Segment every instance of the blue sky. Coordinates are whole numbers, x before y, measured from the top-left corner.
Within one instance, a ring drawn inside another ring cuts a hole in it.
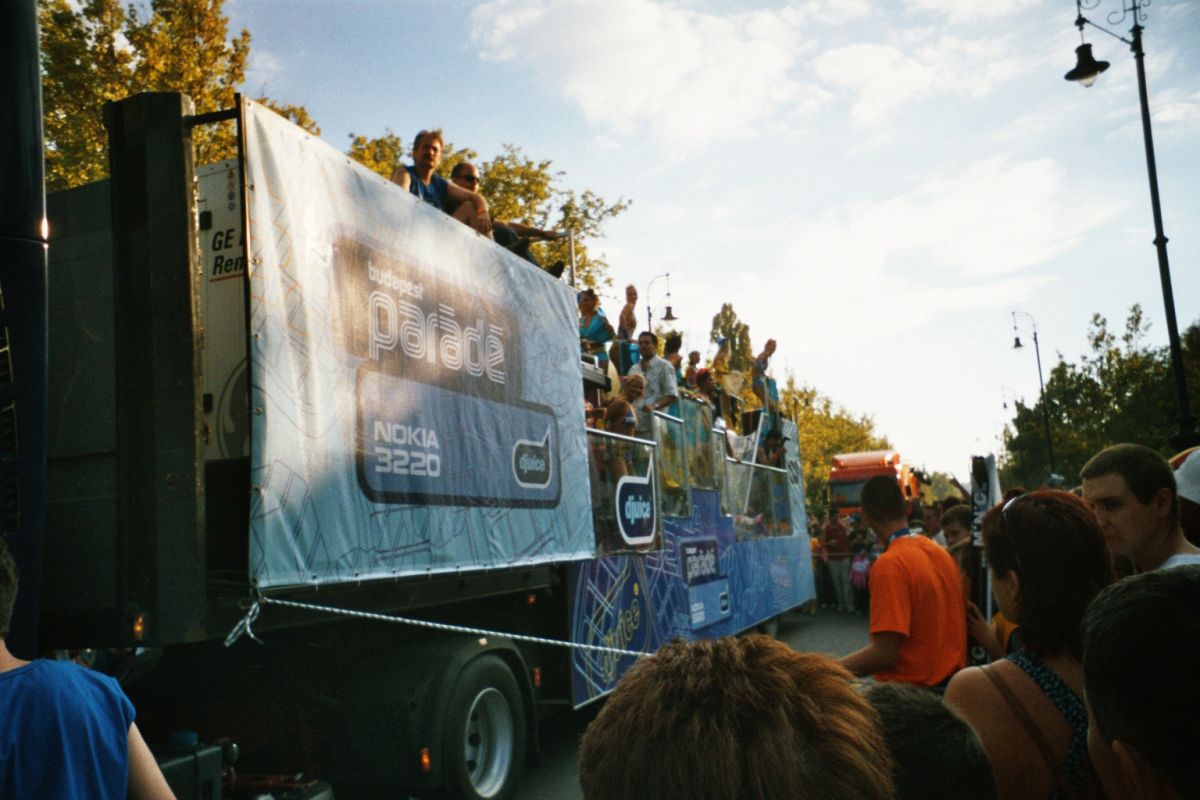
[[[248,91],[307,106],[330,143],[345,150],[350,132],[377,136],[389,127],[407,140],[418,129],[440,125],[454,145],[473,147],[487,160],[508,141],[565,172],[564,184],[634,201],[597,246],[611,263],[614,288],[603,307],[615,317],[620,287],[671,271],[671,299],[689,348],[711,354],[707,339],[712,317],[727,301],[749,325],[756,350],[770,336],[780,342],[773,369],[781,383],[788,370],[856,413],[867,413],[911,462],[966,477],[971,454],[998,451],[1005,395],[1035,399],[1039,387],[1032,348],[1013,352],[1011,310],[1035,317],[1047,372],[1058,352],[1078,360],[1092,313],[1103,313],[1118,329],[1135,301],[1148,312],[1151,344],[1166,344],[1132,55],[1124,44],[1089,28],[1096,56],[1113,66],[1088,90],[1063,80],[1079,41],[1070,0],[862,0],[779,2],[542,1],[226,0],[232,26],[253,34]],[[1146,9],[1145,46],[1161,194],[1180,325],[1200,318],[1200,1],[1157,0]],[[1103,0],[1086,15],[1103,24],[1120,0]],[[655,285],[650,304],[662,307],[665,281]],[[1131,21],[1107,25],[1126,36]]]

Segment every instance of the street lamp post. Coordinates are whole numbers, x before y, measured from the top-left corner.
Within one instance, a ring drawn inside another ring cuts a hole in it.
[[[647,315],[647,330],[653,332],[651,301],[652,303],[651,288],[659,281],[665,279],[667,287],[666,296],[666,311],[661,320],[665,322],[675,322],[678,318],[672,312],[670,286],[669,280],[671,275],[668,271],[653,278],[647,286],[646,293]]]
[[[1017,445],[1017,452],[1013,453],[1016,466],[1019,468],[1023,465],[1024,460],[1020,451],[1019,441],[1015,434],[1016,425],[1015,421],[1019,413],[1019,409],[1017,393],[1010,387],[1005,384],[1001,384],[1002,405],[1002,409],[1007,411],[1009,408],[1009,397],[1012,397],[1014,418],[1014,435],[1013,440]],[[1002,437],[997,433],[997,440],[1003,442]]]
[[[1031,326],[1039,379],[1040,398],[1051,477],[1056,474],[1056,467],[1051,435],[1049,416],[1044,387],[1043,372],[1040,357],[1040,350],[1036,320],[1027,312],[1012,311],[1014,338],[1013,349],[1021,349],[1023,345],[1020,340],[1017,328],[1017,313],[1028,319]]]
[[[1097,7],[1100,0],[1077,0],[1076,27],[1080,30],[1081,44],[1076,50],[1078,64],[1063,77],[1089,87],[1109,66],[1108,62],[1095,60],[1091,52],[1091,45],[1083,41],[1084,28],[1089,25],[1129,45],[1135,59],[1144,143],[1155,232],[1155,243],[1168,332],[1171,361],[1178,398],[1178,433],[1170,439],[1172,444],[1178,450],[1200,444],[1200,437],[1190,407],[1177,321],[1166,245],[1168,240],[1164,232],[1160,204],[1146,83],[1142,37],[1145,0],[1128,0],[1129,7],[1123,6],[1119,16],[1114,12],[1108,15],[1108,24],[1117,25],[1132,15],[1131,39],[1127,39],[1084,17],[1081,11]]]

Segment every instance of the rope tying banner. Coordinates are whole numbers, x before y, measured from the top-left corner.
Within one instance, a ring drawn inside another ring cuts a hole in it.
[[[251,626],[258,619],[263,605],[273,605],[368,620],[400,624],[446,632],[478,636],[495,636],[528,643],[569,648],[599,653],[607,653],[625,656],[644,657],[653,654],[609,647],[576,643],[527,635],[502,632],[390,615],[273,598],[265,596],[258,596],[243,619],[236,624],[225,640],[225,646],[229,647],[245,634],[255,641],[262,643],[254,634]]]

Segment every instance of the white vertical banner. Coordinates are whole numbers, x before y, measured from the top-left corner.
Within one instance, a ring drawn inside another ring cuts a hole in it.
[[[593,547],[575,304],[570,288],[367,169],[262,106],[244,102],[251,295],[251,577],[260,588],[492,568],[590,557]]]

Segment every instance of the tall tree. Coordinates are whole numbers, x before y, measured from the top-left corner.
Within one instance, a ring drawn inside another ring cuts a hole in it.
[[[716,344],[722,337],[727,340],[729,347],[729,367],[731,371],[747,372],[751,369],[754,358],[751,346],[749,326],[740,320],[731,303],[725,303],[713,318],[710,335],[710,341]]]
[[[815,388],[807,385],[798,385],[794,377],[789,374],[781,394],[779,408],[782,415],[795,421],[797,425],[807,505],[811,514],[824,514],[828,507],[828,478],[833,456],[840,453],[887,449],[890,445],[886,437],[876,432],[873,419],[868,415],[854,415]]]
[[[101,179],[107,174],[107,137],[101,111],[103,103],[126,96],[134,75],[134,54],[123,41],[129,17],[120,0],[90,0],[77,10],[66,0],[41,0],[39,7],[40,46],[43,75],[43,92],[46,184],[53,191]]]
[[[96,180],[107,176],[107,137],[102,122],[103,103],[147,91],[177,91],[190,95],[199,114],[233,106],[236,89],[244,80],[251,35],[244,29],[231,39],[222,0],[152,0],[148,8],[118,0],[40,0],[39,10],[44,95],[47,187],[52,191]],[[194,132],[197,163],[204,164],[232,156],[235,150],[231,124],[198,127]],[[310,131],[318,131],[304,107],[263,101]]]
[[[394,171],[403,164],[405,149],[403,140],[388,127],[382,136],[372,138],[351,132],[349,136],[351,143],[347,151],[347,155],[383,177],[390,178]]]
[[[1059,357],[1046,383],[1044,396],[1033,403],[1017,402],[1015,417],[1004,431],[1005,451],[1001,465],[1002,482],[1007,486],[1037,487],[1049,480],[1050,468],[1042,410],[1044,404],[1049,414],[1056,470],[1069,485],[1077,482],[1079,470],[1089,457],[1110,444],[1125,442],[1145,444],[1167,455],[1172,453],[1168,438],[1175,430],[1176,399],[1166,348],[1147,345],[1146,336],[1149,326],[1139,305],[1132,306],[1120,336],[1110,331],[1108,321],[1099,314],[1094,315],[1087,336],[1089,349],[1076,364]],[[1194,379],[1200,372],[1200,326],[1193,324],[1183,333],[1185,372]]]

